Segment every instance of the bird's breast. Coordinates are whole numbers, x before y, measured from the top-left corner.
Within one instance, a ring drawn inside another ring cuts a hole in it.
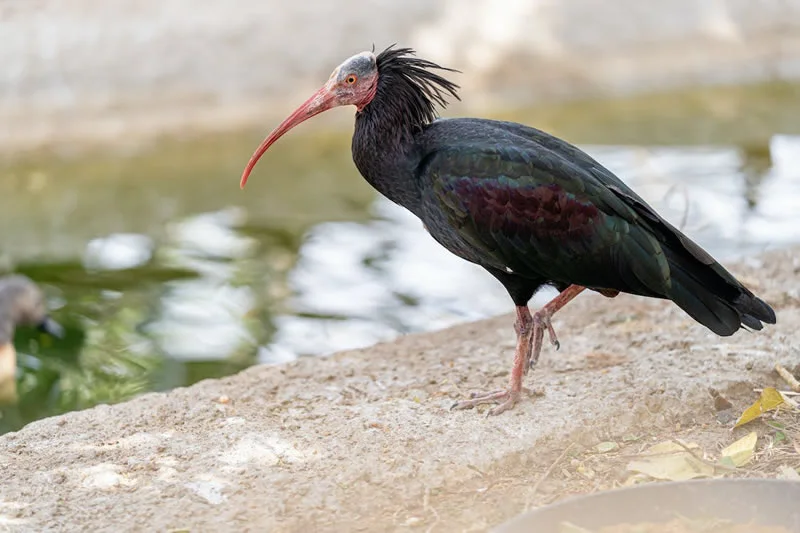
[[[455,255],[470,262],[484,266],[495,266],[491,258],[486,255],[483,250],[466,241],[450,223],[442,212],[436,209],[425,209],[425,206],[419,216],[422,222],[423,227],[431,236],[435,240],[446,249]]]

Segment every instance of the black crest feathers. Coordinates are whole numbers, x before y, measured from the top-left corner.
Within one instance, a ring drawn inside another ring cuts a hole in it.
[[[436,70],[451,72],[459,72],[416,57],[414,50],[407,48],[396,48],[392,45],[377,55],[377,65],[379,78],[377,98],[383,101],[383,105],[399,105],[403,107],[406,123],[415,127],[430,123],[438,116],[437,107],[446,107],[448,95],[459,99],[457,92],[459,86],[434,72]]]

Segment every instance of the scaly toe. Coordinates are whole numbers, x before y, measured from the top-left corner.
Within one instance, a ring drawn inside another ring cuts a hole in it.
[[[510,391],[506,400],[495,407],[491,409],[487,412],[487,416],[496,416],[506,411],[511,409],[515,406],[518,401],[520,397],[520,393],[515,391]]]
[[[497,391],[485,392],[474,392],[470,394],[470,399],[458,401],[453,404],[450,409],[453,410],[459,410],[470,409],[476,406],[491,403],[497,403],[509,397],[509,392],[506,390],[495,390]]]
[[[498,405],[487,412],[487,416],[495,416],[513,408],[520,398],[520,391],[498,390],[485,393],[474,393],[470,395],[472,399],[459,401],[455,403],[451,406],[451,410],[457,410],[470,409],[480,405],[492,403],[500,403]]]

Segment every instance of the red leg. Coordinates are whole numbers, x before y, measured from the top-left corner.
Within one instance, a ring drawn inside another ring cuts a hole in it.
[[[485,403],[500,403],[489,411],[488,415],[497,415],[514,407],[521,395],[523,375],[527,374],[529,368],[533,368],[538,361],[543,342],[544,330],[548,331],[550,342],[558,349],[560,345],[551,323],[551,316],[583,291],[584,287],[575,285],[571,285],[532,316],[527,306],[518,306],[515,328],[517,335],[517,344],[511,373],[508,388],[485,393],[472,393],[470,399],[457,402],[450,409],[468,409]]]
[[[484,393],[472,393],[469,400],[460,401],[454,404],[450,409],[468,409],[480,404],[503,402],[488,413],[491,414],[498,414],[512,407],[519,399],[522,388],[522,378],[527,369],[531,353],[534,320],[527,306],[516,307],[517,319],[514,326],[517,334],[517,343],[508,388]]]
[[[558,350],[560,345],[553,327],[551,323],[551,317],[579,294],[586,288],[578,285],[571,285],[533,315],[534,325],[539,325],[539,329],[547,328],[548,333],[551,344]],[[541,347],[541,337],[539,340],[540,345],[538,351],[534,345],[535,359],[531,359],[531,366],[535,366]]]

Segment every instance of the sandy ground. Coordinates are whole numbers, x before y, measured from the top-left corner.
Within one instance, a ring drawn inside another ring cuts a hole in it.
[[[713,453],[751,430],[730,430],[733,421],[717,414],[707,388],[716,387],[740,411],[756,398],[751,389],[780,383],[772,369],[776,361],[792,369],[800,360],[797,330],[800,325],[800,249],[770,253],[733,269],[777,309],[779,325],[757,334],[742,332],[731,338],[718,338],[690,320],[673,304],[624,296],[612,300],[584,294],[556,318],[562,344],[560,353],[547,348],[531,383],[544,392],[500,417],[486,418],[480,410],[449,412],[451,402],[473,389],[505,385],[514,339],[509,315],[320,359],[303,359],[284,366],[256,367],[225,379],[36,422],[17,433],[0,437],[0,528],[17,531],[484,531],[527,509],[572,494],[610,488],[626,481],[625,458],[657,441],[674,437],[690,439]],[[621,450],[609,455],[592,453],[592,445],[611,440],[624,444]],[[740,475],[776,476],[772,468],[751,468]],[[783,462],[800,463],[800,449]]]

